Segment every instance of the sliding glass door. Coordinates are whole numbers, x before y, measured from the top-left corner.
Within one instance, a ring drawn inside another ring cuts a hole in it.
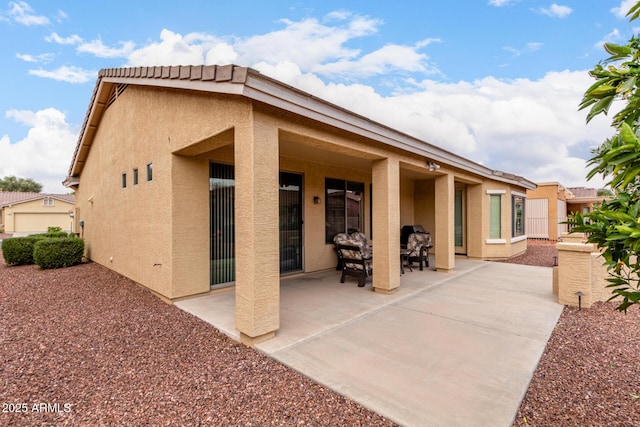
[[[235,189],[234,166],[212,163],[210,167],[210,225],[211,231],[210,246],[210,284],[213,286],[228,283],[235,281],[235,236],[234,201]]]
[[[279,195],[279,224],[280,236],[279,240],[280,248],[280,272],[284,273],[302,270],[302,192],[302,175],[290,173],[280,172]]]
[[[230,284],[235,281],[236,274],[235,251],[235,188],[234,165],[211,163],[210,168],[210,230],[211,234],[210,243],[210,282],[211,286]],[[279,242],[272,242],[279,245],[280,261],[280,273],[302,271],[303,240],[302,235],[302,175],[290,173],[281,172],[279,186]]]

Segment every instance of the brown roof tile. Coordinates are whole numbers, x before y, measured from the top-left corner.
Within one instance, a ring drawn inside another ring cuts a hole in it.
[[[56,199],[65,201],[71,203],[75,203],[75,196],[72,194],[53,194],[45,193],[23,192],[8,192],[0,191],[0,206],[4,206],[17,203],[21,203],[33,200],[41,199],[47,197],[52,197]]]

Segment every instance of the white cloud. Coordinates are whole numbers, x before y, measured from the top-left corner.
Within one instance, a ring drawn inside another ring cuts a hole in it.
[[[355,16],[346,25],[330,26],[322,24],[317,19],[307,19],[296,22],[288,20],[281,21],[286,25],[284,29],[261,35],[254,36],[244,40],[238,40],[233,47],[239,52],[239,62],[251,64],[262,61],[274,64],[286,61],[291,61],[297,64],[304,70],[312,69],[315,65],[351,60],[361,55],[360,50],[346,47],[345,43],[353,39],[376,33],[379,20]]]
[[[21,24],[26,26],[39,25],[46,25],[50,22],[48,18],[44,16],[34,14],[33,8],[27,3],[23,1],[16,2],[9,2],[9,10],[7,13],[8,16],[12,18],[17,22]]]
[[[551,17],[560,18],[564,18],[571,14],[573,9],[569,8],[571,7],[553,4],[547,8],[542,7],[537,10],[538,12]]]
[[[0,138],[0,150],[3,154],[0,158],[0,177],[12,175],[25,178],[31,178],[43,185],[43,191],[51,193],[66,193],[70,191],[61,184],[67,174],[70,160],[77,141],[77,133],[67,124],[63,113],[53,108],[37,111],[11,110],[6,113],[6,117],[29,127],[26,137],[14,143],[6,135]]]
[[[22,60],[26,62],[40,63],[41,62],[46,63],[51,62],[54,58],[54,54],[50,53],[47,53],[38,55],[22,54],[19,53],[15,55],[17,58]]]
[[[633,6],[636,4],[637,0],[622,0],[620,4],[620,6],[612,8],[611,11],[613,14],[619,18],[625,18],[627,13],[631,8]]]
[[[225,42],[221,42],[216,44],[207,51],[206,56],[205,63],[209,65],[223,65],[227,64],[236,63],[238,55],[237,53],[231,45]]]
[[[520,48],[515,48],[511,46],[506,46],[502,48],[502,49],[507,51],[511,53],[516,57],[526,53],[534,52],[540,49],[543,45],[543,43],[537,42],[528,42],[524,47]]]
[[[605,35],[603,39],[599,41],[594,44],[594,47],[598,49],[603,48],[604,43],[616,43],[621,41],[624,40],[624,39],[619,30],[615,29],[606,35]]]
[[[132,42],[118,42],[119,47],[115,48],[105,46],[100,38],[90,42],[82,43],[77,47],[77,52],[89,53],[100,58],[108,58],[127,57],[134,49],[136,45]]]
[[[254,67],[265,74],[401,131],[492,168],[518,174],[535,181],[558,181],[568,186],[590,185],[585,182],[587,154],[612,134],[608,117],[598,117],[589,124],[585,124],[586,112],[576,110],[584,92],[593,82],[587,71],[569,71],[549,73],[540,80],[519,79],[512,81],[504,81],[489,77],[473,82],[443,83],[431,80],[416,82],[418,90],[408,94],[398,94],[385,97],[377,93],[372,87],[360,84],[343,84],[325,83],[313,73],[304,73],[292,62],[285,62],[275,65],[261,63]]]
[[[29,70],[29,74],[45,78],[72,83],[84,83],[94,79],[97,77],[97,72],[92,70],[87,70],[73,66],[62,66],[57,69],[50,71],[41,69],[35,70]]]
[[[58,10],[56,17],[57,22],[60,23],[64,20],[68,19],[68,14],[62,10]]]
[[[180,65],[191,64],[195,65],[204,63],[208,50],[213,49],[220,45],[220,41],[214,37],[197,33],[191,33],[183,36],[166,29],[162,29],[160,36],[161,41],[152,43],[146,46],[131,52],[128,57],[128,65],[133,66],[176,65]],[[226,54],[230,54],[227,50]]]
[[[329,63],[325,65],[322,64],[312,67],[312,71],[325,75],[331,75],[335,77],[339,75],[347,76],[354,75],[358,78],[365,78],[373,76],[405,71],[408,72],[420,72],[426,74],[440,74],[439,70],[434,66],[427,64],[427,55],[417,52],[414,47],[390,44],[354,60],[345,60]]]
[[[500,7],[512,4],[516,1],[513,0],[489,0],[488,4],[492,6]]]
[[[81,43],[83,41],[81,37],[77,35],[73,35],[68,37],[63,37],[59,36],[55,31],[49,35],[45,37],[45,41],[52,42],[63,45],[73,45]]]
[[[376,33],[382,21],[342,11],[327,14],[322,21],[315,19],[304,19],[300,21],[282,20],[285,28],[265,34],[244,38],[223,39],[198,33],[178,34],[166,29],[161,31],[160,40],[132,51],[128,57],[128,66],[195,64],[215,64],[236,63],[246,65],[295,63],[301,70],[349,80],[393,73],[405,73],[420,72],[426,74],[439,74],[438,68],[428,61],[428,56],[419,50],[441,40],[434,38],[423,39],[412,46],[407,45],[389,44],[371,52],[366,52],[346,46],[350,41]]]

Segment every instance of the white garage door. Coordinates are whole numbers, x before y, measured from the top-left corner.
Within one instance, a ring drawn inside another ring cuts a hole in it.
[[[36,213],[14,212],[14,236],[46,232],[49,226],[58,227],[65,231],[70,231],[71,219],[67,213]]]

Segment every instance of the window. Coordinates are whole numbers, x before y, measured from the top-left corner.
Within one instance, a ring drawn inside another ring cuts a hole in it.
[[[51,197],[45,197],[43,200],[43,206],[47,207],[51,207],[55,206],[55,202],[53,198]]]
[[[139,169],[135,168],[133,170],[133,185],[138,185],[138,170]]]
[[[127,177],[126,173],[122,173],[122,187],[123,189],[127,187]]]
[[[148,163],[146,167],[146,180],[148,181],[152,181],[153,177],[153,167],[152,163]]]
[[[356,231],[364,232],[364,183],[353,182],[337,179],[325,178],[325,213],[326,221],[325,232],[326,243],[333,243],[333,238],[335,234],[345,232],[350,233]]]
[[[490,194],[490,222],[489,239],[502,239],[501,226],[501,194]]]
[[[525,220],[524,222],[525,214],[525,196],[517,194],[512,196],[512,237],[519,237],[525,235]]]

